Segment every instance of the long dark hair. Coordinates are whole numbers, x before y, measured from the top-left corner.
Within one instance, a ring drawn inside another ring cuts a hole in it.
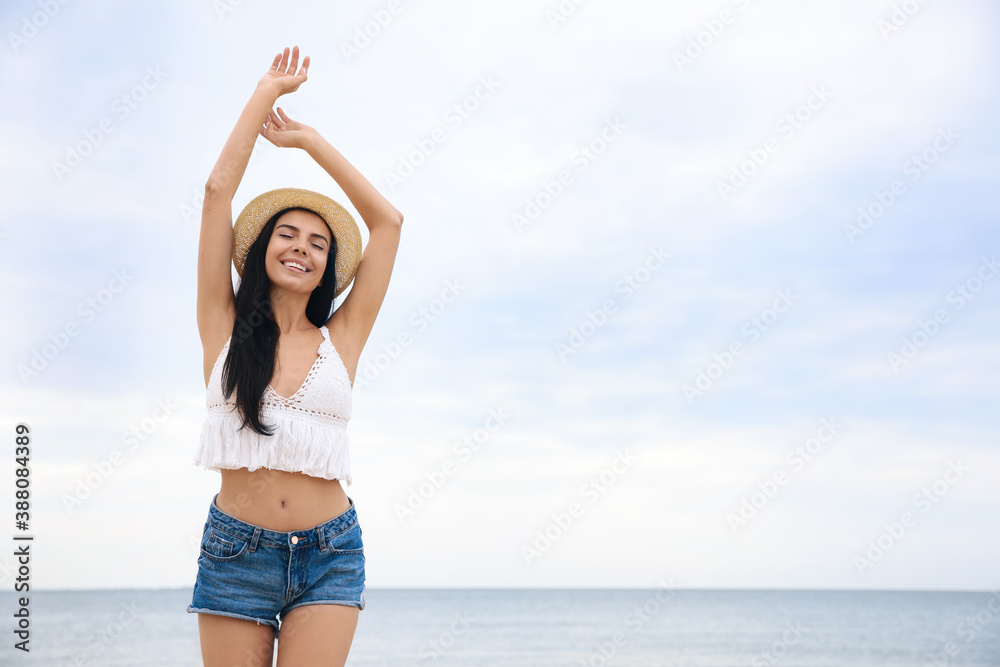
[[[273,307],[270,296],[270,284],[265,265],[267,247],[278,220],[285,213],[292,210],[312,211],[302,207],[289,207],[278,212],[269,219],[248,251],[240,283],[235,295],[235,318],[230,345],[222,373],[222,387],[226,401],[236,391],[235,403],[242,420],[240,428],[248,426],[261,435],[271,436],[275,432],[261,423],[260,408],[263,395],[274,373],[276,352],[280,332],[273,316]],[[337,253],[337,241],[331,232],[331,241],[326,265],[321,284],[313,290],[306,307],[306,318],[317,327],[324,325],[330,317],[336,286],[335,264]]]

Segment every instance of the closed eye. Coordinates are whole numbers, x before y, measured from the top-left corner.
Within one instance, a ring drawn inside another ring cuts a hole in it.
[[[288,234],[279,234],[279,236],[286,238],[292,238],[292,236]],[[323,246],[317,244],[313,244],[314,246],[320,250],[324,250]]]

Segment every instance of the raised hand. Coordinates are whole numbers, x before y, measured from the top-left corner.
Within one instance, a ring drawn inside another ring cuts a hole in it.
[[[260,130],[259,134],[276,146],[281,147],[306,148],[308,144],[316,135],[315,130],[311,127],[289,118],[279,106],[276,114],[274,110],[269,111],[268,117]]]
[[[294,45],[290,55],[287,46],[283,52],[275,56],[271,68],[260,80],[259,84],[272,87],[278,96],[293,92],[306,80],[310,59],[308,55],[304,57],[301,68],[297,70],[299,57],[299,47]]]

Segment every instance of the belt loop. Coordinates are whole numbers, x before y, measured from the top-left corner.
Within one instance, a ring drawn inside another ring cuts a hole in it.
[[[258,541],[262,531],[260,527],[255,527],[253,536],[251,540],[250,549],[251,553],[255,551],[258,543]]]
[[[316,530],[318,542],[318,545],[321,551],[326,551],[326,546],[324,536],[324,525],[320,524]]]

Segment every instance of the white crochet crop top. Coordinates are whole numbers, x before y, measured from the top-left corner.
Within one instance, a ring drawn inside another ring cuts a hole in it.
[[[207,390],[208,415],[201,432],[199,445],[193,464],[211,470],[248,468],[249,472],[261,468],[301,473],[326,479],[339,479],[349,486],[352,482],[347,427],[352,412],[352,388],[347,369],[330,339],[328,327],[321,326],[323,340],[318,349],[319,355],[299,389],[289,399],[278,396],[269,384],[263,394],[260,416],[263,423],[275,432],[272,436],[260,435],[248,426],[240,430],[241,420],[235,404],[235,393],[225,402],[222,384],[222,370],[231,339],[227,341],[213,367]]]

